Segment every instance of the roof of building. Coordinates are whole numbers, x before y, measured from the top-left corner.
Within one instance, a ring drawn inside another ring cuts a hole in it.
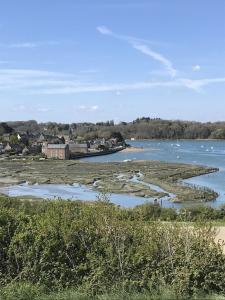
[[[69,145],[65,144],[48,144],[47,147],[49,149],[64,149]]]

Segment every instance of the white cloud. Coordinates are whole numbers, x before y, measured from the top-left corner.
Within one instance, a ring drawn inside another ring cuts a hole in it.
[[[96,28],[98,32],[104,35],[107,35],[117,39],[122,40],[127,42],[135,49],[146,55],[159,62],[163,65],[170,75],[171,77],[175,77],[177,73],[177,71],[173,66],[172,62],[168,59],[162,55],[162,54],[152,50],[150,47],[144,44],[145,42],[150,43],[152,42],[148,41],[129,36],[120,35],[116,34],[106,27],[104,26],[99,26]]]
[[[195,72],[201,71],[199,70],[201,69],[200,65],[194,65],[193,67],[192,65],[192,70]]]
[[[99,110],[99,106],[97,105],[93,105],[92,107],[91,105],[91,110],[94,111]]]
[[[45,107],[38,107],[37,110],[38,112],[43,113],[47,113],[51,111],[49,108]]]
[[[89,106],[81,105],[77,108],[80,110],[88,112],[95,111],[99,110],[99,106],[97,105]]]

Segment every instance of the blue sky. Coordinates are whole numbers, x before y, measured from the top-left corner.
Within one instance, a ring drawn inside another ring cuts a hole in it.
[[[90,121],[94,122],[102,120],[128,121],[141,116],[159,117],[169,119],[179,119],[209,121],[225,120],[225,26],[224,22],[225,6],[224,0],[92,0],[0,0],[0,120],[27,120],[71,122]]]

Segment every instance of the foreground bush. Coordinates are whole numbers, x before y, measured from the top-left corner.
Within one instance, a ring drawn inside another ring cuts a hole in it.
[[[109,204],[99,202],[90,204],[86,204],[79,202],[53,201],[51,202],[41,202],[32,206],[3,203],[0,208],[0,281],[2,288],[2,299],[13,299],[15,292],[15,299],[39,299],[44,292],[61,291],[68,289],[76,290],[77,297],[87,297],[108,294],[121,296],[150,294],[155,297],[162,296],[153,299],[161,299],[165,291],[178,298],[193,296],[200,294],[225,294],[225,257],[222,253],[221,247],[214,242],[214,230],[209,226],[190,226],[175,222],[145,221],[142,216],[138,217],[126,210],[120,209]],[[63,292],[60,297],[55,299],[64,299]],[[47,299],[53,299],[50,293]],[[7,298],[11,291],[11,298]],[[19,282],[25,282],[22,286]]]
[[[176,295],[175,292],[168,288],[153,290],[142,293],[135,293],[119,292],[119,291],[112,293],[108,294],[96,295],[94,296],[84,292],[79,292],[73,289],[66,290],[58,292],[49,292],[44,291],[43,287],[38,287],[37,285],[33,285],[26,283],[18,283],[14,284],[10,284],[2,289],[0,292],[0,299],[3,300],[184,300],[183,296]],[[205,299],[210,300],[224,300],[225,298],[224,296],[213,294],[200,294],[190,297],[184,299],[192,300],[201,300]]]

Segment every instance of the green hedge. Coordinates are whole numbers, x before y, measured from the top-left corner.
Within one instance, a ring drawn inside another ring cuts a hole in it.
[[[28,294],[36,293],[36,287],[42,287],[46,292],[73,289],[80,293],[85,293],[89,295],[98,295],[110,293],[148,293],[169,288],[177,297],[190,296],[200,293],[217,293],[225,294],[225,257],[222,253],[221,247],[214,242],[214,231],[210,226],[202,225],[190,226],[186,223],[154,221],[150,222],[143,219],[143,215],[139,212],[122,209],[103,202],[89,203],[62,201],[26,202],[22,203],[18,201],[6,199],[1,202],[0,209],[0,283],[3,290],[13,284],[24,282],[26,289],[32,289]]]

